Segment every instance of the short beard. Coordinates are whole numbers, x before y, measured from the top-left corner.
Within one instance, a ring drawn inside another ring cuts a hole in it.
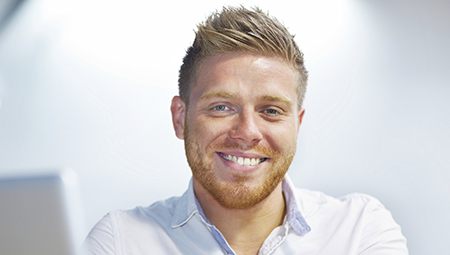
[[[185,149],[188,162],[195,180],[199,182],[219,204],[226,208],[233,209],[245,209],[250,208],[261,202],[271,194],[284,177],[293,159],[295,152],[295,148],[285,156],[278,152],[259,145],[252,148],[253,151],[256,151],[268,156],[272,162],[272,169],[267,173],[262,183],[256,187],[251,187],[246,183],[247,178],[243,176],[236,176],[231,182],[218,180],[213,169],[211,160],[216,150],[206,148],[202,153],[199,145],[190,134],[186,124],[184,131],[185,137]],[[238,145],[223,144],[213,149],[228,148],[238,148]],[[211,155],[202,155],[208,153]]]

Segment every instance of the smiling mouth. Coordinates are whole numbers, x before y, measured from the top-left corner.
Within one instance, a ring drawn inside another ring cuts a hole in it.
[[[263,157],[261,158],[252,158],[236,156],[219,152],[218,151],[218,155],[225,160],[234,162],[235,163],[242,166],[255,166],[267,160],[268,158]]]

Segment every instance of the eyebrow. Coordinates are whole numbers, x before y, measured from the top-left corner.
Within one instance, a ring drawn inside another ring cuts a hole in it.
[[[200,99],[203,100],[214,98],[222,98],[226,99],[237,98],[238,96],[238,94],[236,93],[232,93],[223,91],[219,91],[217,92],[213,92],[207,93],[201,96]]]
[[[219,91],[217,92],[213,92],[207,93],[201,96],[200,98],[201,100],[205,100],[213,98],[217,98],[230,99],[237,98],[239,94],[238,93],[234,93],[223,91]],[[261,96],[261,99],[265,101],[274,102],[280,102],[290,107],[292,104],[291,100],[285,97],[269,95],[263,95],[265,96]]]
[[[291,100],[288,99],[284,97],[279,96],[265,95],[261,98],[265,101],[276,102],[280,102],[284,104],[285,104],[290,107],[292,104]]]

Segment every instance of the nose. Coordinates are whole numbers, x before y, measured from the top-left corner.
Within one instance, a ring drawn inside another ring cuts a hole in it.
[[[263,136],[261,132],[261,127],[258,125],[257,120],[258,116],[254,113],[249,111],[246,112],[242,111],[238,116],[233,124],[233,126],[229,133],[229,137],[239,144],[240,146],[245,148],[254,146],[260,142]]]

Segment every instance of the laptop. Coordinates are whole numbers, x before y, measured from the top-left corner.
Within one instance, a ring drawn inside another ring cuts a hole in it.
[[[50,169],[37,171],[14,171],[13,173],[0,175],[0,254],[17,255],[69,255],[82,254],[81,247],[85,232],[84,217],[77,185],[77,178],[74,172],[69,170]]]

